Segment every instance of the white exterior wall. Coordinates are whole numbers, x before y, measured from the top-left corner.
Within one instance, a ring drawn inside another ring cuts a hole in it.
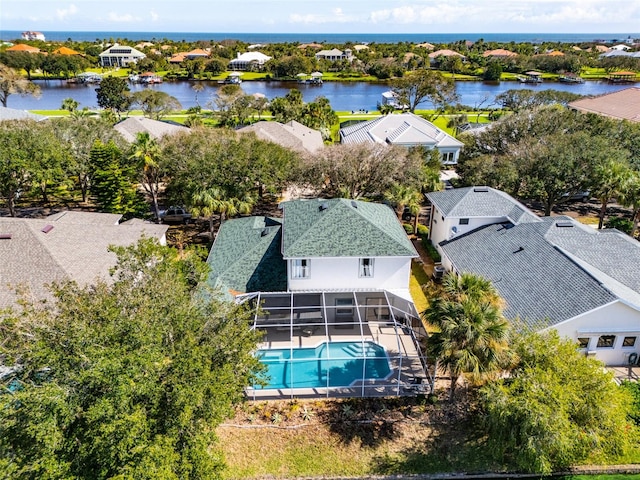
[[[373,277],[360,277],[360,258],[345,257],[341,258],[310,258],[310,278],[292,278],[292,259],[287,260],[288,282],[288,287],[290,291],[311,290],[326,290],[347,289],[351,290],[366,289],[383,289],[388,290],[409,288],[409,283],[411,264],[411,257],[374,257]]]
[[[433,206],[431,214],[431,222],[429,236],[439,253],[443,255],[442,251],[438,244],[443,241],[448,240],[483,226],[507,221],[506,217],[461,217],[468,218],[469,222],[467,225],[459,225],[460,217],[445,217]],[[455,226],[456,231],[452,232]]]
[[[585,354],[589,353],[610,366],[622,366],[628,364],[628,356],[632,353],[640,354],[640,311],[618,300],[610,304],[591,311],[562,323],[554,326],[561,336],[568,337],[577,342],[577,338],[589,338],[589,343],[587,348],[583,350]],[[613,347],[597,347],[598,340],[601,335],[615,335],[615,341]],[[634,347],[623,347],[622,344],[625,337],[637,337]]]

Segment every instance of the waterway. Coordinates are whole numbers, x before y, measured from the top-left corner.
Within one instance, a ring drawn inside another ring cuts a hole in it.
[[[246,81],[241,84],[243,91],[248,94],[261,93],[269,99],[283,96],[294,87],[301,91],[306,102],[312,101],[320,95],[328,98],[333,109],[337,111],[375,111],[382,94],[389,89],[388,84],[381,82],[326,82],[319,87],[295,82],[265,81]],[[496,107],[495,97],[506,90],[513,89],[552,89],[572,92],[584,95],[597,95],[614,92],[629,87],[630,85],[611,84],[605,81],[588,81],[582,84],[568,84],[553,82],[544,82],[540,84],[524,84],[517,82],[501,82],[497,84],[478,81],[456,81],[456,90],[463,105],[486,108]],[[54,110],[60,108],[64,99],[72,98],[79,102],[81,108],[87,107],[91,109],[97,108],[96,85],[73,84],[62,80],[37,80],[33,82],[40,86],[42,94],[39,98],[28,96],[10,95],[7,107],[26,110]],[[201,82],[205,88],[197,94],[193,89],[194,82],[184,81],[168,81],[161,84],[148,86],[131,84],[131,92],[150,88],[163,91],[176,98],[185,109],[199,104],[204,108],[212,108],[207,105],[221,86],[216,82]],[[427,103],[420,108],[431,108]]]

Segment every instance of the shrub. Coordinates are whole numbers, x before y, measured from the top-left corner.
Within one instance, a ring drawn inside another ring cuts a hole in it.
[[[422,237],[421,242],[428,254],[434,262],[439,262],[441,261],[441,257],[440,255],[429,239],[425,236],[426,237]]]
[[[614,217],[609,219],[606,223],[606,228],[615,228],[629,235],[631,233],[633,226],[633,222],[627,218],[619,217]]]
[[[403,226],[404,229],[408,236],[409,235],[413,234],[413,226],[409,224],[404,223]]]
[[[424,238],[428,236],[429,232],[429,228],[426,226],[422,224],[418,224],[417,229],[417,235],[422,238]]]

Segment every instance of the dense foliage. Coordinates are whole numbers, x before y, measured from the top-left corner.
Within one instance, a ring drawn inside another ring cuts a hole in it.
[[[572,341],[560,339],[555,331],[541,334],[528,334],[519,338],[514,347],[520,359],[508,378],[490,383],[481,389],[481,402],[483,425],[487,433],[487,441],[496,461],[523,471],[545,474],[590,460],[595,463],[604,459],[620,456],[628,449],[635,431],[628,418],[630,398],[613,380],[612,374],[603,369],[600,362],[580,354]]]
[[[248,317],[241,307],[214,302],[194,288],[206,272],[202,259],[193,251],[179,253],[144,239],[137,246],[115,249],[120,261],[111,282],[84,288],[71,284],[55,286],[56,301],[51,305],[36,305],[0,317],[0,329],[3,339],[1,350],[6,363],[18,365],[15,376],[5,381],[0,394],[0,475],[4,478],[64,478],[209,479],[218,477],[223,464],[213,434],[215,426],[232,412],[232,406],[243,398],[243,386],[255,382],[260,363],[251,353],[256,343],[256,334],[248,328]]]

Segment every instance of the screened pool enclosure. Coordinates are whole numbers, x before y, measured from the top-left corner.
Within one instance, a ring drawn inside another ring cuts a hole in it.
[[[429,385],[426,359],[422,352],[421,343],[425,333],[418,315],[412,302],[387,291],[252,293],[237,297],[240,302],[250,302],[255,308],[253,327],[263,333],[262,341],[256,354],[267,367],[266,385],[255,385],[247,390],[251,399],[293,397],[382,396],[412,394],[417,391],[416,385]]]

